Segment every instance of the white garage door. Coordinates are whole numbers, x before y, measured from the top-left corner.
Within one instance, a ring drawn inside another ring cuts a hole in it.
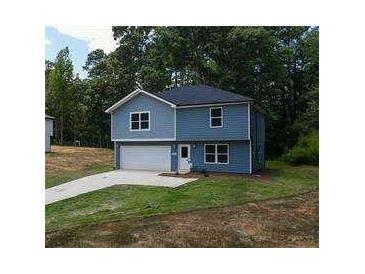
[[[121,146],[121,151],[120,160],[121,168],[126,169],[156,170],[165,171],[170,171],[171,159],[171,146]]]

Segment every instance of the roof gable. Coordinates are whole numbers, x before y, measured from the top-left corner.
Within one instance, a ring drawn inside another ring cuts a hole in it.
[[[133,98],[139,94],[143,94],[149,96],[153,98],[169,105],[172,107],[176,107],[176,105],[166,100],[155,95],[140,89],[136,89],[135,91],[124,97],[119,101],[106,110],[105,112],[110,113],[111,113],[117,109],[125,103],[129,101]]]
[[[156,94],[153,94],[143,90],[137,89],[126,96],[106,110],[107,113],[111,113],[130,100],[139,94],[144,94],[169,105],[174,108],[177,107],[191,107],[203,105],[233,104],[249,102],[255,102],[252,98],[206,85],[199,84],[201,85],[189,85],[162,91]]]

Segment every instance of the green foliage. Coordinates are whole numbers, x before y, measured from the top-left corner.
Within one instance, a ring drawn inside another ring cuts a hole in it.
[[[76,100],[76,94],[73,84],[74,77],[73,72],[73,65],[70,56],[69,48],[67,47],[59,52],[54,63],[46,62],[46,112],[51,115],[57,117],[55,122],[56,134],[56,138],[59,143],[63,144],[64,138],[65,135],[72,136],[74,132],[74,128],[72,124],[72,119],[76,114],[77,107]]]
[[[150,92],[157,92],[169,87],[203,83],[251,97],[257,100],[268,113],[266,118],[267,138],[267,153],[270,158],[277,157],[289,148],[293,147],[302,135],[318,129],[319,101],[319,29],[314,27],[207,27],[112,27],[114,38],[120,45],[115,51],[108,54],[99,49],[90,53],[84,67],[88,74],[88,79],[81,80],[72,74],[72,66],[67,49],[62,50],[54,63],[46,62],[46,109],[49,114],[56,117],[58,122],[63,121],[63,131],[57,126],[56,130],[57,140],[62,139],[57,132],[61,132],[67,141],[81,139],[82,143],[104,147],[110,147],[110,117],[103,111],[139,86]],[[80,119],[75,116],[75,109],[81,110]]]
[[[294,164],[308,164],[319,165],[319,132],[313,132],[299,139],[298,143],[291,149],[287,153],[283,155],[282,159],[287,162]]]

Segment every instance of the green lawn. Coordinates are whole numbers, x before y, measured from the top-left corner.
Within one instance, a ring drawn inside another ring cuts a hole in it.
[[[57,174],[46,175],[45,182],[45,187],[48,188],[67,182],[81,178],[87,176],[95,174],[109,171],[113,170],[112,166],[109,164],[105,164],[107,165],[96,165],[90,166],[80,170],[68,171],[64,171],[56,173]]]
[[[50,231],[83,225],[120,220],[136,219],[149,216],[162,214],[184,212],[199,209],[237,205],[248,202],[288,196],[306,192],[318,188],[318,167],[310,166],[301,166],[295,167],[276,161],[269,161],[267,171],[269,175],[266,179],[244,176],[225,176],[212,174],[208,177],[203,177],[197,181],[185,185],[175,189],[147,186],[115,186],[62,201],[46,206],[46,231]]]

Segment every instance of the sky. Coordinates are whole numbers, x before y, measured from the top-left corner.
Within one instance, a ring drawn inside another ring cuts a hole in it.
[[[117,47],[117,43],[113,39],[111,27],[69,27],[47,26],[45,29],[45,55],[47,60],[54,61],[56,56],[59,51],[67,46],[69,47],[71,57],[74,67],[74,72],[79,74],[80,78],[86,78],[86,72],[81,68],[84,66],[88,53],[96,49],[101,49],[108,53],[112,51]]]

